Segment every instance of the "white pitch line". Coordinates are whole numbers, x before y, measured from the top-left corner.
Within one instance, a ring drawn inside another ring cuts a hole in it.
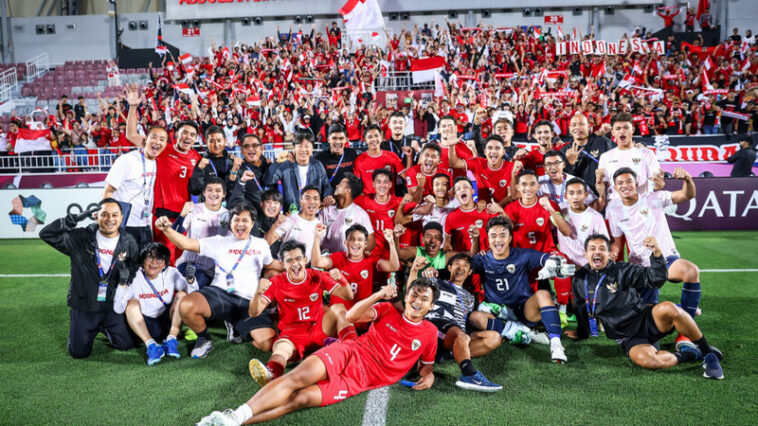
[[[700,272],[723,273],[726,272],[758,272],[758,269],[700,269]]]
[[[36,278],[57,277],[69,277],[71,274],[0,274],[0,278]]]
[[[367,398],[363,419],[363,426],[384,426],[386,421],[386,414],[389,396],[389,385],[381,388],[375,389],[370,391]]]

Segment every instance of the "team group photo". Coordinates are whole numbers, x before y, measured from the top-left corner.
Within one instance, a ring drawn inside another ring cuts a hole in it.
[[[489,2],[350,0],[187,1],[7,0],[0,1],[0,202],[10,210],[0,233],[0,298],[6,318],[0,332],[1,424],[160,424],[237,425],[270,422],[276,424],[752,424],[758,413],[758,337],[752,324],[758,231],[758,46],[751,29],[758,20],[758,5],[748,0],[647,1]]]

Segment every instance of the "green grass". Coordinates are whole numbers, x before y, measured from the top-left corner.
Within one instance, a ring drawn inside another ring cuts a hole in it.
[[[725,355],[723,363],[726,378],[721,381],[704,380],[699,363],[654,372],[635,367],[612,340],[601,338],[578,343],[565,342],[569,364],[551,365],[547,346],[519,347],[505,344],[489,357],[475,360],[475,365],[493,381],[504,386],[503,392],[488,395],[461,391],[453,386],[460,372],[453,361],[436,366],[436,383],[430,391],[416,392],[397,385],[391,388],[386,424],[454,425],[478,424],[754,424],[758,413],[758,335],[754,326],[758,289],[751,273],[702,273],[704,315],[696,319],[711,343],[721,348]],[[0,329],[0,424],[191,424],[213,410],[237,407],[258,389],[247,374],[247,361],[252,357],[268,358],[248,345],[229,345],[224,340],[220,330],[213,330],[216,348],[205,360],[167,359],[153,367],[146,367],[144,349],[119,352],[108,347],[103,336],[98,337],[92,354],[87,360],[74,360],[67,355],[68,309],[65,304],[69,278],[0,278],[0,310],[3,320]],[[755,268],[757,232],[676,233],[676,243],[683,255],[705,269]],[[68,259],[37,240],[3,241],[0,250],[1,274],[68,273]],[[306,410],[281,419],[277,424],[360,424],[366,400],[365,394],[327,408]],[[669,283],[662,289],[662,299],[678,301],[680,286]],[[664,349],[673,347],[673,336],[662,342]],[[179,350],[185,355],[188,349],[182,340]]]

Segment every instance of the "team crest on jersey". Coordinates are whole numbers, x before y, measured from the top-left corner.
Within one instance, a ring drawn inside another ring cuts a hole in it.
[[[589,228],[589,225],[585,224],[582,224],[581,226],[581,230],[582,232],[586,232]]]
[[[538,226],[542,226],[545,222],[543,217],[538,217],[536,220],[536,222]]]
[[[387,213],[390,218],[393,218],[395,214],[395,210],[388,210],[388,213]]]
[[[633,156],[632,161],[635,165],[639,163],[641,160],[642,159],[638,157],[634,157]]]
[[[348,224],[352,223],[353,219],[349,217],[345,217],[344,221],[345,221],[346,224]]]
[[[589,152],[591,153],[590,154],[594,157],[596,158],[599,157],[599,150],[593,150]]]
[[[191,159],[190,161],[193,167],[196,165],[196,161],[195,159]]]
[[[616,282],[612,283],[610,283],[606,284],[606,288],[613,294],[615,294],[617,290],[618,286]]]
[[[420,340],[416,339],[415,338],[412,342],[411,349],[414,351],[418,350],[420,348],[421,344]]]
[[[646,207],[642,207],[641,209],[640,207],[639,213],[644,216],[647,216],[649,213],[649,209]]]
[[[319,296],[318,293],[312,293],[310,296],[310,300],[313,302],[317,301]]]
[[[369,275],[368,270],[363,270],[360,272],[360,276],[364,279],[366,279],[368,276]]]
[[[509,264],[506,266],[506,270],[511,274],[515,272],[515,265],[513,264]]]
[[[504,180],[500,180],[499,183],[500,187],[505,187],[507,185],[507,181],[503,179]]]
[[[481,228],[482,228],[483,224],[483,222],[480,218],[480,220],[476,220],[475,225],[476,227]]]
[[[117,256],[117,260],[124,262],[127,256],[127,254],[126,252],[122,252]]]

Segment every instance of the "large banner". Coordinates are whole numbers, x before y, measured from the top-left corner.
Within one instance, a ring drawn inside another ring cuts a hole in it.
[[[688,202],[683,202],[666,210],[669,225],[672,231],[723,230],[758,230],[758,178],[710,178],[694,179],[696,188],[696,197]],[[682,186],[681,180],[666,180],[666,190],[679,190]]]
[[[0,207],[9,213],[1,218],[0,239],[15,238],[38,238],[40,230],[52,221],[69,213],[74,213],[78,214],[93,207],[102,199],[103,188],[79,188],[75,189],[44,189],[22,190],[0,190]],[[87,219],[83,224],[92,222]]]

